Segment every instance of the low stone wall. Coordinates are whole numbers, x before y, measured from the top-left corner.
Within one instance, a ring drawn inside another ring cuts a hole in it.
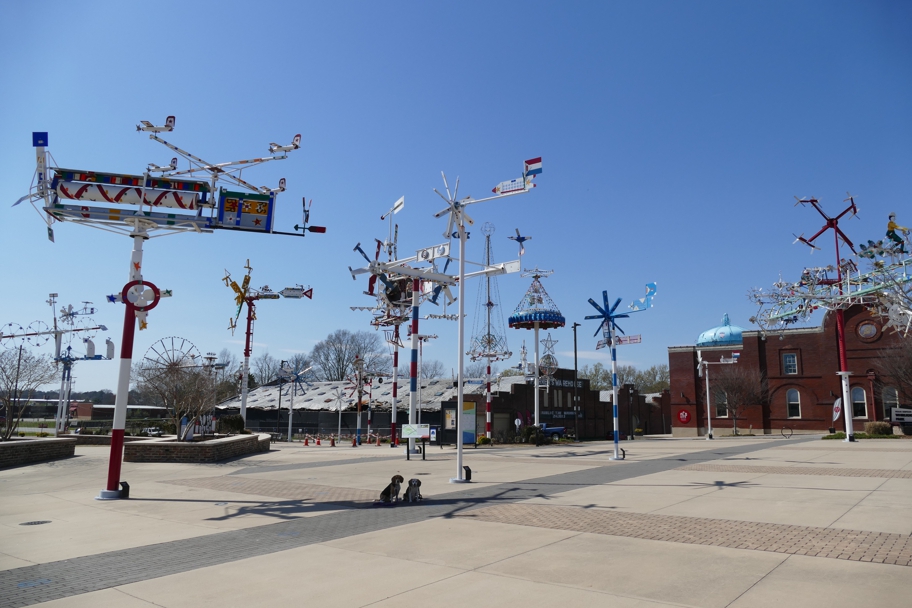
[[[74,455],[77,441],[70,438],[38,438],[36,439],[16,439],[0,442],[0,469],[20,465],[66,458]]]
[[[161,438],[132,442],[124,445],[124,461],[131,462],[213,463],[233,457],[262,452],[268,452],[270,448],[270,436],[266,434],[251,434],[249,435],[239,435],[198,442],[178,442],[171,438]]]
[[[111,442],[111,435],[103,435],[63,434],[58,437],[75,438],[78,445],[91,445],[110,446]],[[149,439],[148,437],[126,436],[124,438],[125,443],[130,442]]]

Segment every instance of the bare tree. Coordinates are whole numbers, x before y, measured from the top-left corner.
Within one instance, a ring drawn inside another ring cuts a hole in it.
[[[252,366],[258,385],[265,385],[274,380],[277,376],[280,365],[280,361],[273,357],[266,351],[253,359]]]
[[[391,361],[382,341],[376,333],[365,331],[352,332],[343,329],[334,331],[316,345],[311,354],[313,362],[318,370],[318,377],[325,381],[334,381],[343,380],[352,372],[354,359],[358,356],[365,362],[364,369],[375,375],[388,375],[391,371]]]
[[[479,360],[470,363],[464,367],[464,371],[466,378],[484,378],[486,375],[487,366],[488,364],[486,360]],[[491,370],[492,376],[499,374],[499,367],[495,364],[491,364]]]
[[[650,393],[658,393],[670,387],[670,378],[669,369],[667,364],[659,364],[640,371],[636,371],[634,375],[633,383],[641,394]]]
[[[215,401],[217,403],[237,396],[239,392],[238,374],[240,370],[240,365],[237,357],[234,353],[227,349],[222,349],[219,353],[217,361],[217,366],[214,371],[214,379]]]
[[[48,356],[35,354],[21,346],[17,348],[0,351],[0,403],[5,418],[0,424],[0,440],[9,440],[18,428],[25,411],[39,386],[48,384],[54,380],[56,372],[53,362]]]
[[[600,362],[591,366],[586,365],[578,369],[578,374],[579,378],[586,378],[590,380],[590,386],[591,390],[610,390],[612,387],[612,371],[610,366],[606,367]],[[638,372],[634,366],[624,365],[619,365],[617,369],[618,381],[618,386],[621,387],[627,384],[636,384],[636,376]]]
[[[737,420],[744,417],[748,408],[758,406],[766,401],[767,394],[766,377],[756,369],[734,365],[724,365],[712,378],[710,390],[717,408],[724,407],[733,421],[733,434],[737,435]]]
[[[167,408],[170,416],[179,434],[178,440],[185,440],[188,433],[201,416],[210,413],[215,404],[215,385],[212,370],[203,368],[190,361],[175,361],[163,366],[145,361],[134,365],[133,374],[137,389],[148,402],[156,402]],[[184,418],[188,421],[183,433],[180,433],[181,423]]]
[[[420,368],[422,379],[437,379],[443,377],[446,372],[444,365],[439,360],[422,360]],[[410,378],[410,366],[407,361],[404,365],[400,360],[399,373],[399,377],[405,379]]]
[[[898,348],[881,351],[878,366],[882,374],[891,381],[884,384],[891,384],[898,389],[903,403],[912,403],[912,337],[901,340]]]

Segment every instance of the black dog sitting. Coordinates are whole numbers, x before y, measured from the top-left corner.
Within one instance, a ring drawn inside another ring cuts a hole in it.
[[[391,483],[380,493],[380,501],[385,503],[398,502],[401,485],[404,481],[404,478],[398,474],[391,477]]]

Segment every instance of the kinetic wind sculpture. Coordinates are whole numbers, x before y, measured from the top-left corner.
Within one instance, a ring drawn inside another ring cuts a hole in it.
[[[72,382],[72,368],[76,361],[109,360],[114,358],[114,345],[110,338],[106,338],[106,357],[96,353],[93,340],[97,330],[108,331],[104,325],[96,325],[90,316],[96,312],[91,302],[83,302],[82,309],[76,309],[71,305],[61,308],[58,317],[55,311],[57,293],[51,293],[47,302],[52,309],[53,329],[41,321],[32,322],[26,330],[14,323],[10,323],[0,328],[0,346],[21,348],[24,342],[36,347],[44,346],[53,336],[55,350],[54,361],[59,364],[63,363],[63,369],[55,419],[54,437],[65,430],[68,420],[68,405]],[[73,343],[77,338],[85,344],[84,355],[74,354]],[[62,347],[66,340],[66,348]]]
[[[799,235],[795,242],[804,242],[814,250],[819,249],[813,242],[827,230],[833,229],[837,264],[823,267],[805,268],[797,282],[790,282],[780,279],[771,290],[752,289],[747,296],[759,306],[758,313],[749,320],[758,325],[764,334],[807,319],[817,310],[834,311],[836,318],[838,350],[843,404],[849,404],[849,377],[845,340],[844,310],[853,305],[863,305],[874,314],[887,317],[888,321],[885,326],[906,333],[912,320],[912,261],[907,252],[908,230],[895,223],[895,214],[891,214],[887,228],[887,237],[893,242],[884,246],[884,241],[874,242],[869,240],[867,246],[861,244],[857,253],[853,244],[838,226],[838,220],[850,213],[852,217],[858,213],[854,199],[851,195],[843,202],[850,202],[849,206],[834,218],[827,215],[816,198],[798,199],[798,204],[811,205],[825,218],[827,224],[808,240]],[[844,243],[860,258],[871,262],[872,269],[862,273],[854,260],[839,257],[840,240]],[[852,416],[845,416],[846,441],[854,441]],[[895,242],[896,230],[902,231],[906,241]]]
[[[541,270],[537,268],[531,270],[527,270],[522,273],[523,277],[532,277],[533,281],[520,303],[509,318],[508,323],[511,328],[534,330],[534,345],[535,349],[534,372],[534,422],[536,426],[540,425],[540,386],[541,364],[539,348],[539,329],[556,329],[565,325],[566,320],[539,280],[554,273],[550,270]]]
[[[618,343],[616,332],[624,334],[623,330],[617,325],[616,319],[628,318],[630,314],[621,314],[616,311],[622,299],[620,297],[610,306],[607,291],[603,291],[603,306],[599,306],[591,297],[588,301],[599,313],[598,315],[586,316],[585,320],[601,319],[601,323],[594,335],[602,331],[603,338],[611,348],[612,374],[613,428],[614,454],[612,459],[617,460],[622,459],[619,448],[618,388],[616,347]],[[647,283],[645,297],[630,303],[629,308],[631,313],[643,311],[652,307],[652,302],[657,289],[656,283]]]
[[[558,341],[552,339],[549,331],[545,339],[541,340],[541,344],[545,349],[545,353],[542,357],[539,367],[539,372],[544,379],[547,387],[550,388],[550,380],[559,367],[558,361],[554,352],[554,346]]]
[[[229,319],[229,328],[233,335],[236,328],[237,321],[245,304],[247,308],[245,339],[244,360],[241,375],[241,404],[240,413],[246,424],[246,407],[248,394],[249,362],[252,351],[252,339],[254,324],[256,317],[256,303],[260,300],[276,300],[282,297],[289,299],[300,299],[304,297],[312,299],[313,289],[309,286],[298,285],[294,287],[287,287],[278,292],[273,292],[267,285],[254,290],[250,286],[252,269],[249,259],[244,267],[247,271],[240,286],[232,279],[230,273],[226,270],[222,281],[234,291],[237,310],[234,319]]]
[[[449,303],[458,302],[458,347],[459,367],[457,398],[460,404],[463,398],[464,338],[464,299],[462,291],[466,279],[478,276],[488,276],[516,272],[520,269],[519,261],[489,265],[481,264],[483,269],[465,274],[465,245],[467,238],[466,224],[473,225],[474,221],[465,211],[466,206],[528,192],[536,186],[532,181],[534,176],[542,172],[541,157],[525,161],[522,178],[502,182],[492,189],[494,196],[477,199],[470,197],[458,198],[458,177],[452,194],[444,173],[442,173],[446,195],[434,188],[435,193],[445,200],[448,206],[434,215],[438,218],[448,216],[448,223],[443,235],[447,241],[439,245],[419,250],[415,256],[387,262],[380,262],[378,253],[373,261],[357,245],[355,250],[360,252],[369,264],[366,268],[349,269],[354,280],[358,274],[368,273],[377,277],[389,291],[397,279],[408,278],[412,279],[412,357],[413,377],[417,377],[418,325],[419,303],[424,293],[428,300],[435,303],[440,294],[444,293]],[[464,482],[462,463],[463,449],[461,416],[457,416],[457,475],[451,482]],[[450,240],[458,237],[460,244],[458,277],[447,274],[447,267],[451,259]],[[417,407],[417,392],[414,378],[410,398],[410,415],[413,420]],[[461,295],[457,298],[453,298],[449,288],[459,284]],[[412,266],[424,262],[429,263],[431,267],[417,268]],[[438,269],[437,262],[445,260],[443,270]],[[414,450],[414,442],[411,438],[409,450]]]
[[[390,447],[395,448],[397,444],[398,378],[399,348],[403,346],[400,337],[400,326],[408,321],[414,291],[412,279],[406,278],[390,279],[387,273],[370,265],[379,261],[381,251],[385,249],[388,264],[395,262],[398,255],[398,224],[393,224],[393,216],[404,208],[405,200],[403,195],[393,205],[380,219],[389,222],[389,232],[386,241],[376,240],[377,245],[374,260],[370,259],[358,243],[353,250],[360,252],[368,263],[367,269],[354,270],[348,267],[354,280],[358,274],[369,273],[368,288],[365,294],[376,298],[376,305],[371,307],[354,306],[350,309],[372,312],[373,318],[370,324],[377,329],[383,328],[387,343],[391,346],[393,363],[393,377],[391,413],[391,436]],[[382,284],[382,289],[377,289],[376,284],[379,278]],[[358,425],[360,444],[360,411]]]
[[[171,115],[161,127],[144,120],[136,127],[189,162],[189,169],[179,170],[176,156],[168,165],[149,164],[141,176],[51,167],[47,132],[33,132],[37,166],[29,192],[12,206],[27,200],[47,224],[48,238],[54,240],[53,222],[69,221],[132,237],[133,245],[128,282],[120,292],[108,297],[109,301],[125,303],[125,317],[107,484],[98,499],[121,498],[120,478],[135,325],[138,320],[141,330],[146,328],[146,316],[168,292],[142,278],[143,242],[147,239],[180,232],[210,233],[218,229],[302,236],[307,232],[326,232],[322,227],[306,226],[310,209],[304,208],[304,227],[297,227],[295,232],[278,232],[273,229],[277,194],[285,190],[285,178],[274,188],[253,186],[239,176],[243,169],[287,157],[287,152],[300,148],[300,134],[289,145],[269,144],[271,156],[212,164],[159,138],[160,133],[173,131],[176,119]],[[215,190],[220,180],[249,191]],[[196,173],[206,174],[209,182],[193,178]],[[108,203],[114,207],[100,207],[96,203]]]
[[[492,436],[491,369],[492,362],[509,359],[512,355],[508,347],[502,316],[498,314],[494,317],[494,309],[500,307],[500,301],[496,278],[487,275],[484,287],[479,289],[470,349],[466,354],[474,361],[483,359],[487,361],[485,381],[486,385],[486,436],[489,440]],[[486,221],[481,230],[485,237],[485,266],[492,263],[491,235],[495,232],[495,225]],[[522,254],[522,245],[520,240],[520,254]],[[529,237],[522,237],[524,241]]]

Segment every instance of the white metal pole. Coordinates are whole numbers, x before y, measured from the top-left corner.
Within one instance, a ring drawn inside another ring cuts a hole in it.
[[[66,382],[66,372],[68,363],[64,361],[64,368],[61,379],[61,383],[55,420],[54,437],[57,437],[59,432],[62,430],[62,423],[64,403],[65,398],[64,393]]]
[[[292,427],[293,405],[293,401],[295,389],[294,376],[292,378],[292,387],[293,389],[291,394],[289,397],[289,415],[287,435],[287,441],[290,443],[292,440]],[[281,384],[280,386],[280,392],[281,390]]]
[[[849,442],[854,440],[853,419],[854,414],[850,397],[850,382],[849,377],[853,372],[841,371],[836,373],[841,377],[843,406],[843,414],[845,421],[845,432],[846,436],[845,441]]]
[[[713,440],[711,415],[710,404],[710,394],[709,371],[709,367],[708,363],[704,363],[705,372],[706,394],[706,406],[708,430],[706,440]]]
[[[464,371],[464,332],[465,285],[464,280],[465,275],[466,239],[466,232],[462,217],[460,216],[458,225],[460,245],[459,262],[458,328],[458,363],[456,416],[457,436],[456,440],[457,454],[456,462],[457,468],[457,474],[455,478],[450,479],[450,483],[461,483],[465,481],[463,474],[463,427]]]
[[[337,438],[339,443],[341,443],[341,433],[342,411],[342,401],[341,396],[338,400],[338,407],[339,411],[338,416],[338,421]]]
[[[619,413],[618,402],[619,396],[618,392],[617,363],[615,337],[613,324],[609,322],[609,337],[611,348],[612,370],[612,390],[613,412],[613,428],[614,454],[611,460],[620,460],[619,443]]]
[[[534,324],[534,337],[535,349],[534,353],[535,359],[534,382],[534,387],[535,391],[534,396],[534,423],[536,426],[540,426],[540,412],[539,379],[539,323],[537,320]]]

